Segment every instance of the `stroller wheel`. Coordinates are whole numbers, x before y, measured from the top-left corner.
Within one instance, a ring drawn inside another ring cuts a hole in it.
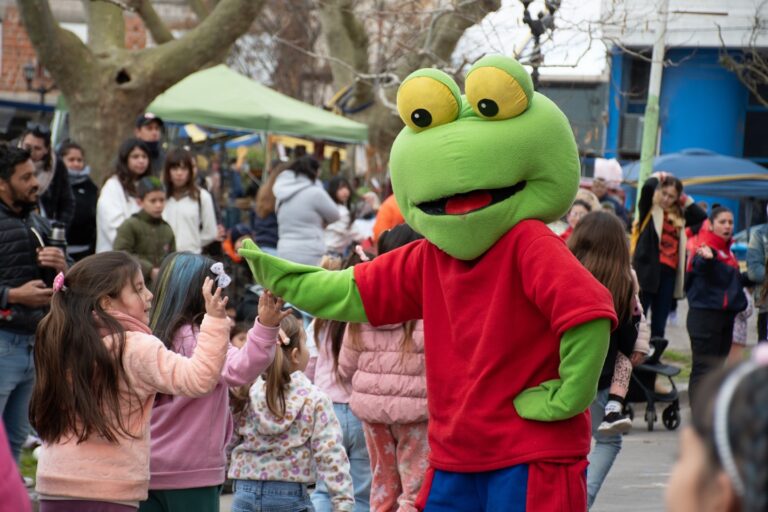
[[[632,406],[628,403],[625,403],[623,411],[623,414],[629,417],[632,422],[634,419],[634,410]]]
[[[679,408],[675,404],[671,404],[665,408],[662,414],[662,421],[665,427],[669,430],[674,430],[679,427],[681,421],[680,416]]]
[[[656,414],[656,410],[649,404],[646,410],[645,414],[645,418],[647,425],[648,431],[654,431],[654,424],[656,420],[657,415]]]

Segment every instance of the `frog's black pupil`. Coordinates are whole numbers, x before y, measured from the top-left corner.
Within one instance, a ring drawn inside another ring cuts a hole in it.
[[[424,128],[429,126],[432,122],[432,117],[430,113],[425,109],[418,109],[413,111],[411,115],[411,119],[415,125]]]
[[[490,99],[483,99],[478,102],[478,108],[481,114],[487,117],[492,117],[496,115],[499,111],[498,104],[497,106],[496,102]]]

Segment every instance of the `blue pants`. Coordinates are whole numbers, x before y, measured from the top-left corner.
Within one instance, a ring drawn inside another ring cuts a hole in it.
[[[34,386],[35,374],[33,351],[34,335],[23,335],[0,329],[0,409],[14,459],[18,462],[21,451],[21,447],[30,432],[29,415],[29,404]]]
[[[308,493],[306,484],[291,482],[268,481],[234,480],[234,496],[231,509],[232,512],[312,512],[313,508]]]
[[[334,411],[341,425],[343,436],[343,444],[350,462],[350,471],[353,484],[355,504],[354,512],[368,512],[370,508],[370,490],[372,478],[370,460],[361,422],[352,412],[348,404],[334,403]],[[318,512],[331,512],[332,508],[329,494],[324,482],[318,478],[316,489],[311,495],[312,503]]]
[[[516,512],[526,512],[528,476],[528,464],[522,464],[499,470],[475,473],[458,473],[435,470],[428,498],[424,512],[491,512],[495,511]]]
[[[598,391],[595,399],[590,406],[590,410],[592,425],[592,434],[595,442],[588,456],[589,464],[587,472],[588,509],[592,507],[598,493],[622,446],[622,434],[600,434],[597,429],[605,413],[605,407],[608,401],[609,387]]]

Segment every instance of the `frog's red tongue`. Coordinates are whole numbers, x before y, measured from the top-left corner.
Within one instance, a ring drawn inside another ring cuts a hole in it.
[[[484,207],[488,205],[492,202],[492,195],[486,191],[477,191],[468,193],[456,195],[447,200],[445,207],[446,214],[454,215],[467,213]]]

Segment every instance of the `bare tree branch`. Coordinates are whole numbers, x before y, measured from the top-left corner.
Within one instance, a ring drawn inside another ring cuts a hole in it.
[[[739,80],[762,106],[768,107],[768,97],[764,97],[765,91],[759,87],[768,84],[768,59],[758,50],[757,41],[759,34],[764,28],[764,23],[760,16],[764,6],[768,3],[768,0],[763,0],[757,8],[746,49],[742,51],[740,55],[734,56],[726,46],[720,25],[717,25],[720,44],[720,61],[721,65],[736,75]]]
[[[204,4],[202,0],[187,0],[187,2],[190,7],[200,21],[204,20],[210,13],[208,7]]]
[[[240,35],[246,31],[262,7],[264,0],[222,0],[206,19],[179,39],[168,42],[160,46],[142,51],[153,73],[153,81],[163,90],[176,82],[181,78],[207,65],[214,60],[224,58],[223,51],[231,46]]]
[[[151,0],[132,0],[130,5],[141,18],[145,26],[149,31],[155,43],[159,45],[171,41],[175,39],[170,30],[157,13],[152,4]]]
[[[84,5],[89,24],[88,45],[96,54],[120,48],[124,48],[125,34],[125,23],[123,17],[123,8],[111,2],[103,1],[84,0]]]
[[[74,91],[79,80],[87,79],[93,70],[90,60],[91,55],[90,51],[75,34],[60,27],[54,17],[47,0],[26,0],[19,3],[20,14],[30,39],[37,51],[38,58],[43,67],[48,71],[56,82],[60,90],[67,95]]]

